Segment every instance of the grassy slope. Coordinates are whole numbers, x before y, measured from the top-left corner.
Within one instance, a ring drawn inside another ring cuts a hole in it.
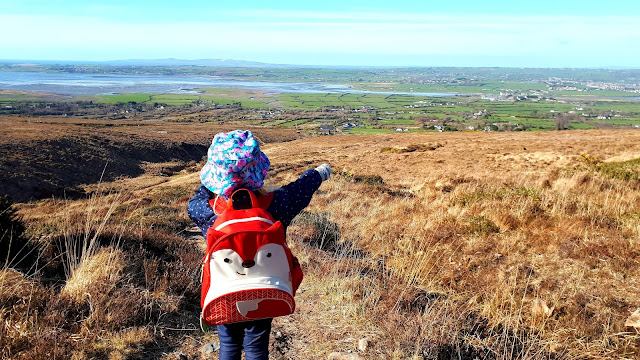
[[[331,351],[360,353],[364,358],[594,358],[631,358],[639,353],[640,337],[622,324],[628,315],[640,306],[639,279],[640,184],[626,172],[638,172],[637,162],[626,162],[640,157],[640,133],[626,131],[577,131],[541,133],[435,133],[312,138],[263,146],[272,163],[268,185],[277,186],[292,180],[304,170],[326,161],[335,169],[332,179],[322,185],[306,212],[289,227],[289,239],[306,272],[295,315],[276,320],[272,345],[274,359],[325,359]],[[199,348],[216,336],[197,332],[198,298],[198,266],[203,249],[197,232],[184,231],[190,224],[183,209],[198,182],[196,165],[166,178],[150,172],[143,176],[89,187],[97,196],[87,200],[38,202],[19,206],[30,234],[45,246],[43,271],[46,283],[5,270],[0,275],[3,356],[29,358],[65,357],[156,358],[199,358]],[[98,233],[96,244],[81,258],[56,258],[64,241],[80,242]],[[92,270],[95,263],[110,264],[99,272]],[[364,351],[357,349],[358,342],[365,339],[369,344]]]

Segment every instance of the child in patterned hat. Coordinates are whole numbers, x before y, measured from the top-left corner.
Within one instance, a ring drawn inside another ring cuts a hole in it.
[[[221,209],[216,210],[219,198],[222,206],[235,190],[242,188],[250,189],[256,194],[259,203],[268,204],[267,211],[286,228],[295,216],[303,210],[310,203],[312,196],[324,180],[330,179],[331,171],[327,164],[323,164],[316,168],[307,170],[297,180],[271,192],[266,192],[262,187],[270,166],[269,158],[260,150],[259,144],[250,131],[235,130],[228,133],[220,133],[215,136],[209,149],[207,162],[200,172],[201,184],[188,205],[188,215],[200,229],[205,237],[208,229],[220,213]],[[272,318],[217,326],[220,343],[220,360],[240,360],[243,348],[246,360],[267,360]],[[213,208],[209,202],[215,198]]]

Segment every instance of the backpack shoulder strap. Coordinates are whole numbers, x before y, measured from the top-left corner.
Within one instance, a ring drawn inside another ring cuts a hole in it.
[[[227,208],[227,202],[221,196],[217,195],[216,194],[215,198],[209,200],[209,204],[213,210],[215,215],[219,215],[223,213]]]
[[[216,197],[208,201],[213,210],[216,215],[222,214],[228,207],[228,203],[225,199],[220,196],[216,195]],[[265,210],[269,207],[274,197],[274,192],[270,192],[265,194],[259,194],[257,197],[258,207]]]

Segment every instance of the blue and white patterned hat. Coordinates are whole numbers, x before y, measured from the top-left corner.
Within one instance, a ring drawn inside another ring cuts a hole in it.
[[[220,133],[216,134],[208,151],[208,160],[200,172],[200,178],[203,185],[216,194],[227,198],[236,190],[240,188],[246,188],[250,190],[256,190],[261,188],[270,166],[270,162],[267,156],[260,150],[259,145],[250,131],[235,130],[228,133]]]

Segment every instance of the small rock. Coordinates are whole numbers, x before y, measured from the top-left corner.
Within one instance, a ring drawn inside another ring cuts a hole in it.
[[[632,327],[638,331],[640,330],[640,308],[631,314],[631,315],[625,322],[625,327]]]
[[[358,349],[363,352],[366,352],[369,347],[370,339],[368,338],[363,338],[358,341]]]
[[[212,343],[205,344],[200,350],[203,355],[208,355],[213,353],[219,350],[220,348],[220,344],[217,342],[210,342]]]
[[[532,302],[532,313],[534,316],[541,317],[548,317],[552,314],[553,310],[549,308],[544,300],[536,299],[535,298]]]
[[[283,337],[283,333],[280,331],[276,331],[274,334],[274,338],[277,339],[281,339]]]

